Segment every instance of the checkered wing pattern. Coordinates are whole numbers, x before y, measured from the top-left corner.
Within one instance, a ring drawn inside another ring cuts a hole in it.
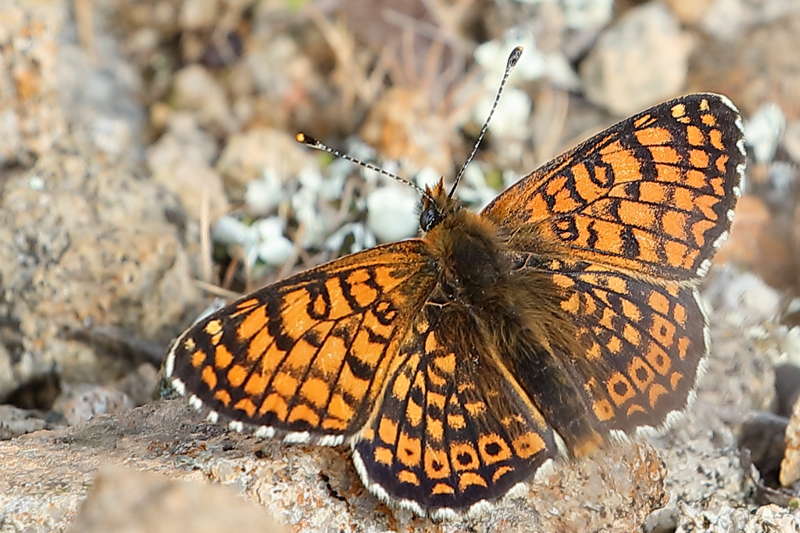
[[[697,377],[699,364],[708,351],[707,327],[696,289],[674,282],[652,283],[605,266],[579,261],[548,260],[525,266],[548,275],[561,294],[560,307],[575,326],[578,345],[584,348],[579,354],[564,354],[563,359],[573,364],[581,382],[577,384],[589,407],[592,425],[603,433],[617,430],[629,433],[640,427],[661,427],[669,422],[670,414],[682,411],[686,406]]]
[[[706,273],[715,249],[727,234],[734,207],[741,190],[740,181],[745,161],[740,118],[735,108],[726,97],[710,94],[694,94],[658,105],[623,121],[600,133],[522,179],[499,196],[483,210],[483,214],[513,235],[523,236],[518,246],[525,247],[525,229],[535,232],[539,238],[562,248],[568,256],[627,270],[637,275],[672,280],[690,280]]]
[[[354,461],[365,483],[372,491],[388,500],[399,500],[401,505],[417,512],[444,516],[502,496],[512,487],[527,478],[557,453],[552,430],[506,369],[491,359],[486,345],[468,342],[460,334],[457,341],[446,341],[446,336],[425,318],[419,318],[392,364],[380,404],[354,446]]]
[[[175,341],[166,364],[166,373],[178,390],[190,390],[192,403],[209,407],[212,419],[221,414],[233,421],[234,426],[244,424],[255,426],[257,433],[266,436],[278,435],[294,441],[312,440],[326,444],[337,444],[362,426],[372,408],[411,320],[431,289],[434,279],[422,240],[410,240],[378,247],[343,258],[299,274],[255,292],[201,320]]]

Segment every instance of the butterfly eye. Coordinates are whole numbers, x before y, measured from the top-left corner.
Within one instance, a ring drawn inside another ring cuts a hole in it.
[[[455,286],[450,283],[446,278],[441,281],[441,286],[443,291],[445,295],[448,299],[453,300],[456,298],[456,290]]]
[[[428,206],[423,209],[420,215],[420,227],[423,231],[427,232],[435,226],[441,221],[443,217],[437,210],[434,206]]]

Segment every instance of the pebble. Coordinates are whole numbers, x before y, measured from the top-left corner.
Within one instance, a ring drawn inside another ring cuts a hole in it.
[[[121,391],[107,386],[86,384],[80,384],[72,386],[65,385],[62,393],[56,400],[53,406],[53,411],[60,413],[64,416],[68,424],[72,425],[88,421],[98,415],[116,413],[132,408],[134,404],[129,397]]]
[[[367,226],[380,242],[392,242],[416,235],[419,222],[416,213],[418,202],[418,194],[412,189],[406,186],[389,185],[375,189],[368,194],[367,201]]]

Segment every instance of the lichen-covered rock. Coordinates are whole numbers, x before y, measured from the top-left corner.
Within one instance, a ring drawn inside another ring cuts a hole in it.
[[[800,512],[796,509],[789,509],[772,504],[760,507],[753,515],[748,518],[743,530],[744,533],[796,533],[800,532]]]

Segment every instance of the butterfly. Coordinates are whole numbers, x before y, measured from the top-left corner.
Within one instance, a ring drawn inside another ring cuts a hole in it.
[[[351,254],[261,288],[202,319],[177,338],[166,358],[165,375],[178,392],[189,395],[191,405],[208,409],[208,420],[227,419],[232,429],[251,428],[257,436],[322,445],[349,445],[356,469],[367,488],[383,500],[439,519],[482,509],[559,458],[582,458],[616,437],[667,426],[688,404],[709,346],[708,324],[696,288],[721,242],[726,238],[743,182],[745,155],[740,115],[728,98],[713,94],[692,94],[652,107],[601,132],[516,182],[478,213],[467,210],[441,181],[423,191],[420,212],[421,236]]]

